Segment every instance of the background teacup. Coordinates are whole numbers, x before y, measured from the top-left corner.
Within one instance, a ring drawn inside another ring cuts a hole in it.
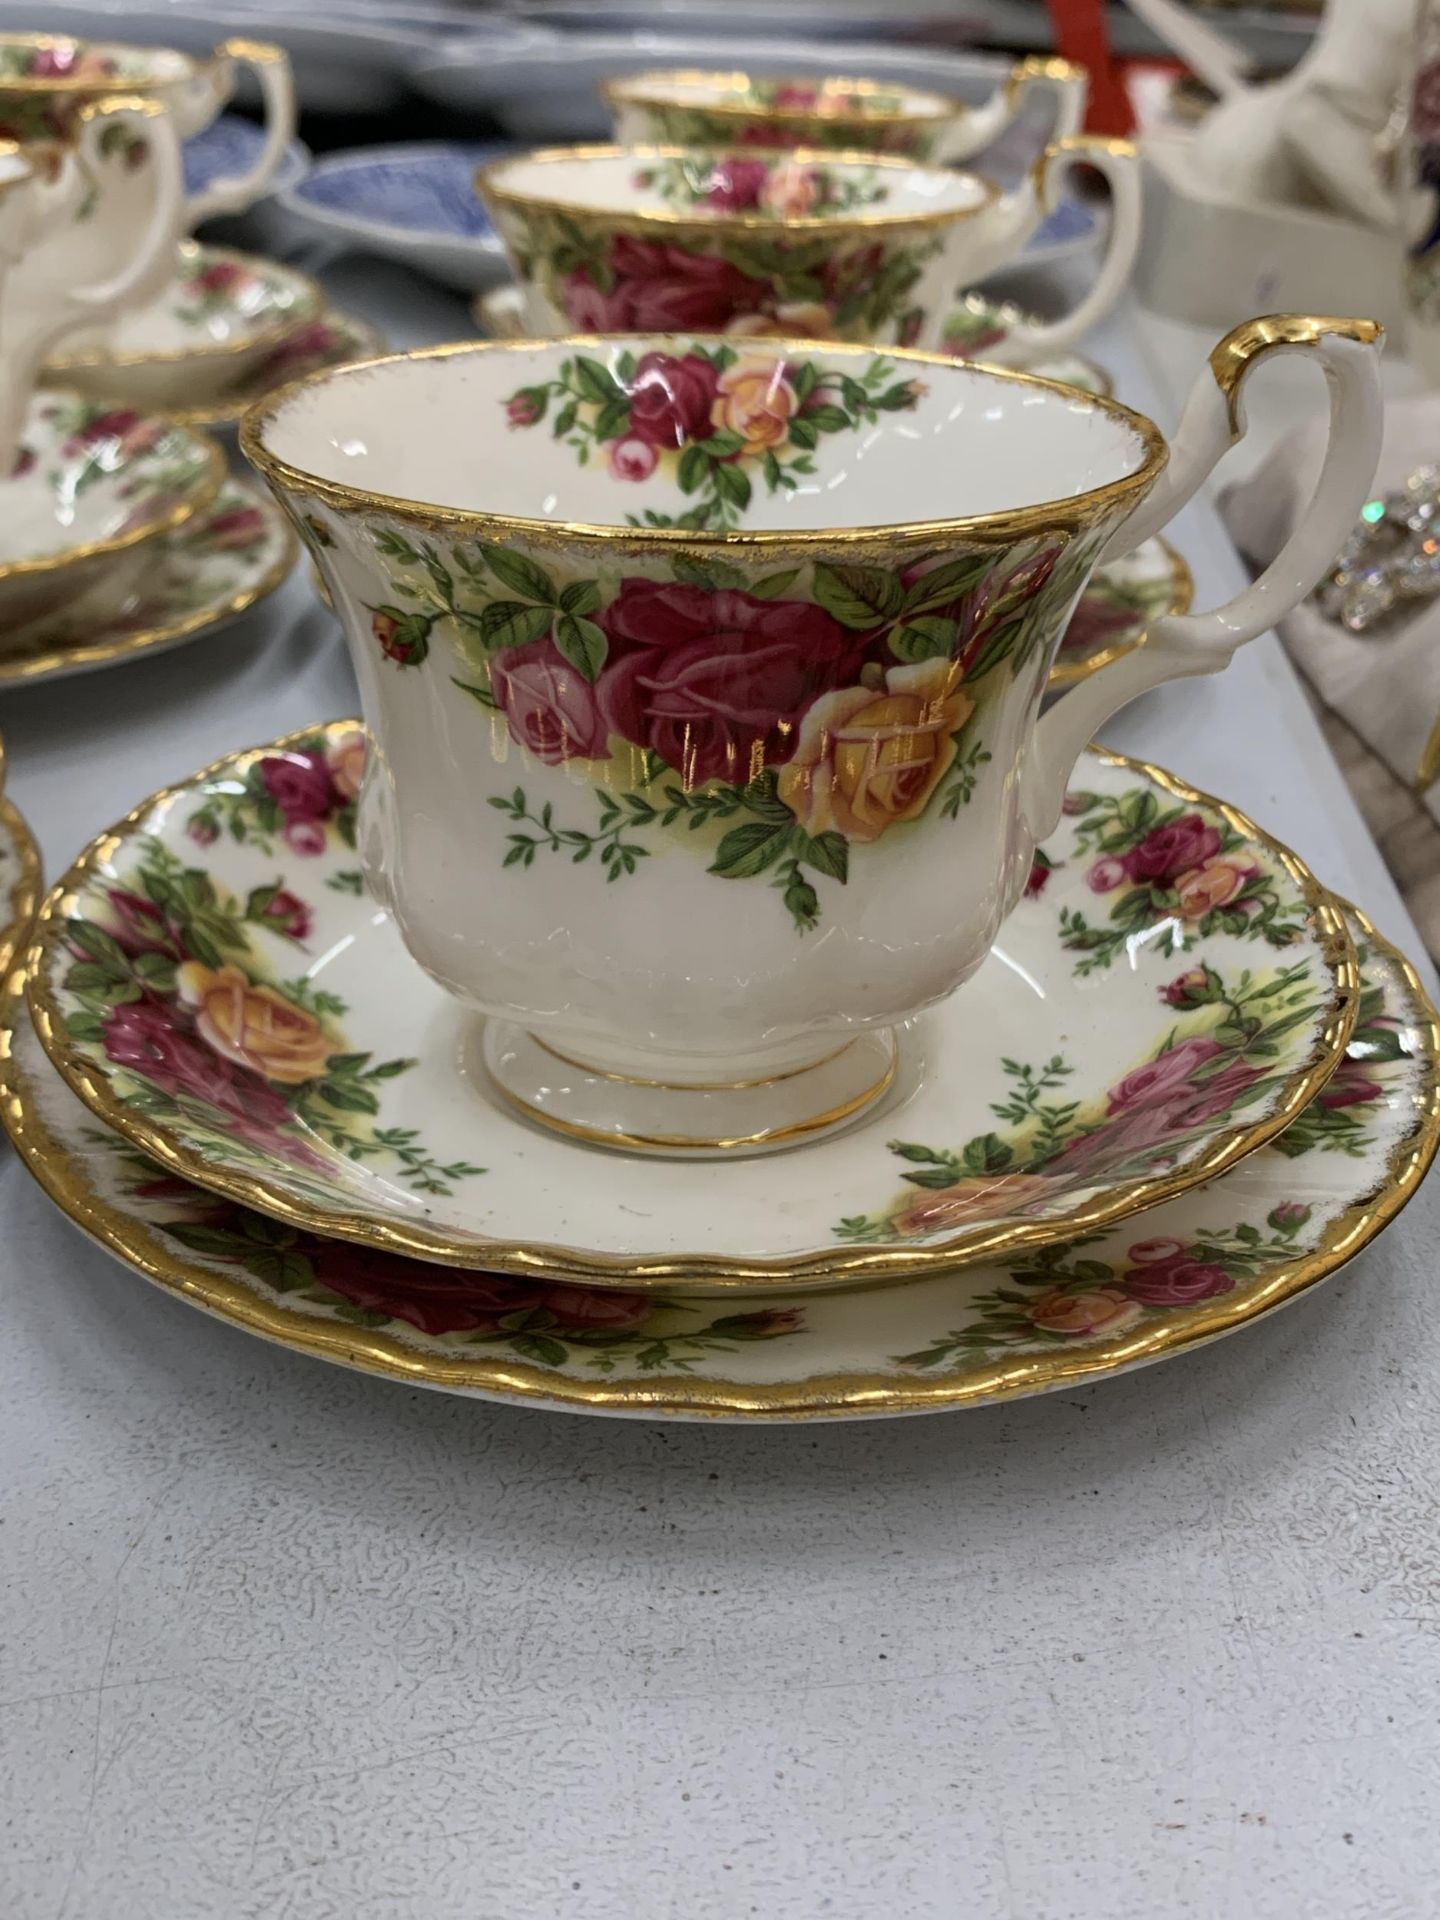
[[[492,163],[476,175],[524,297],[524,326],[533,335],[677,328],[938,347],[955,292],[1014,260],[1043,220],[1064,177],[1082,163],[1099,169],[1111,184],[1115,210],[1105,257],[1089,294],[1062,319],[1014,329],[1002,355],[1011,364],[1061,349],[1103,316],[1124,286],[1139,237],[1139,177],[1134,151],[1124,143],[1078,138],[1047,148],[1028,177],[1008,195],[975,175],[873,155],[751,149],[708,155],[680,148],[603,147],[542,150]]]
[[[123,96],[102,97],[70,109],[60,135],[4,145],[9,167],[0,248],[0,474],[10,472],[31,395],[46,356],[67,335],[109,320],[134,298],[173,255],[175,218],[182,194],[183,168],[174,121],[157,101]]]
[[[264,107],[266,139],[252,167],[242,176],[212,179],[202,191],[183,200],[175,221],[175,238],[210,216],[242,212],[262,196],[280,167],[296,131],[296,106],[288,59],[279,47],[245,39],[228,40],[206,58],[195,58],[175,50],[35,33],[0,35],[0,137],[20,139],[66,136],[76,112],[109,94],[142,95],[161,104],[171,114],[181,142],[211,125],[234,91],[236,67],[249,67],[258,82]]]
[[[786,78],[741,72],[654,71],[601,82],[600,91],[612,113],[616,140],[622,144],[680,145],[705,148],[736,146],[801,147],[873,152],[945,164],[973,157],[1005,131],[1032,96],[1051,97],[1054,103],[1053,140],[1080,133],[1088,94],[1088,75],[1083,68],[1055,58],[1031,58],[1018,63],[986,103],[976,108],[944,94],[896,84],[856,78]]]
[[[375,745],[361,801],[359,857],[418,964],[487,1021],[482,1048],[493,1080],[527,1110],[581,1136],[695,1145],[682,1117],[696,1089],[726,1088],[737,1139],[763,1146],[883,1088],[896,1023],[954,990],[979,966],[1029,876],[1034,846],[1054,828],[1074,759],[1115,707],[1164,679],[1213,671],[1314,584],[1364,499],[1379,441],[1378,329],[1370,322],[1270,319],[1229,335],[1196,386],[1171,457],[1157,427],[1124,407],[1026,376],[874,348],[674,336],[439,348],[318,376],[249,413],[241,443],[298,524],[346,628]],[[1329,376],[1332,438],[1313,510],[1274,567],[1217,613],[1157,620],[1145,647],[1096,675],[1036,721],[1046,677],[1072,607],[1097,561],[1152,536],[1242,433],[1241,383],[1278,347],[1305,350]]]

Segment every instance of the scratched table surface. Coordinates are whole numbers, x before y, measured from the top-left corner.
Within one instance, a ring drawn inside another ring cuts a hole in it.
[[[995,1409],[905,1421],[780,1429],[607,1422],[452,1399],[351,1374],[261,1343],[154,1290],[82,1239],[6,1153],[0,1171],[0,1911],[10,1920],[981,1920],[1433,1915],[1440,1864],[1440,1608],[1435,1579],[1440,1448],[1439,1184],[1430,1185],[1380,1244],[1296,1308],[1190,1356],[1087,1390]],[[231,749],[356,706],[339,635],[302,575],[221,643],[0,699],[13,796],[36,826],[50,872],[143,794]],[[1414,953],[1417,942],[1275,643],[1265,640],[1219,678],[1169,688],[1127,712],[1107,737],[1241,804]],[[1127,398],[1171,425],[1203,342],[1124,314],[1093,342]],[[354,259],[328,269],[332,287],[406,345],[469,331],[458,302]],[[1211,506],[1200,501],[1176,525],[1205,605],[1235,590],[1242,571]]]

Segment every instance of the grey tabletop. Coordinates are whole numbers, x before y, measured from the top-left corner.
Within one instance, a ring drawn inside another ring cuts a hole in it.
[[[1434,1549],[1440,1476],[1440,1328],[1434,1276],[1440,1189],[1431,1184],[1381,1243],[1302,1304],[1203,1351],[1081,1392],[927,1420],[784,1429],[610,1422],[455,1400],[340,1371],[248,1338],[149,1287],[79,1236],[7,1154],[0,1168],[0,1576],[4,1583],[0,1694],[0,1912],[19,1920],[828,1920],[1426,1915],[1440,1868],[1440,1659]],[[355,706],[339,635],[301,576],[225,637],[97,676],[3,696],[11,793],[37,829],[50,871],[146,792],[228,750]],[[1127,712],[1109,737],[1252,811],[1415,955],[1414,935],[1275,644],[1261,641],[1221,679],[1176,685]],[[467,331],[461,307],[383,270],[347,262],[331,283],[405,342]],[[1124,315],[1094,344],[1130,400],[1174,422],[1170,344]],[[1197,502],[1175,527],[1206,605],[1238,585],[1241,570],[1210,505]]]

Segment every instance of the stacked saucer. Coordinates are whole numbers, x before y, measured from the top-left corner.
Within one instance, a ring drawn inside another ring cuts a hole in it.
[[[0,1046],[2,1116],[31,1172],[77,1224],[141,1273],[221,1317],[306,1353],[463,1394],[654,1417],[834,1418],[956,1408],[1107,1376],[1238,1328],[1310,1287],[1356,1255],[1410,1197],[1440,1143],[1440,1025],[1417,975],[1359,914],[1328,897],[1297,860],[1238,814],[1155,769],[1094,752],[994,954],[972,984],[905,1034],[903,1066],[886,1098],[849,1132],[781,1159],[669,1162],[609,1155],[538,1131],[490,1089],[456,1071],[463,1039],[451,1005],[364,896],[352,846],[364,734],[346,721],[234,757],[144,804],[77,862],[46,905],[26,981],[11,979]]]

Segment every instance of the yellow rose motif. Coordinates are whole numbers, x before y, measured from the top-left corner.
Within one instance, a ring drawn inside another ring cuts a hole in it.
[[[761,192],[760,204],[763,209],[786,219],[802,218],[811,213],[818,199],[818,181],[814,170],[797,162],[790,162],[771,171]]]
[[[844,688],[821,697],[805,712],[794,757],[778,773],[778,796],[812,835],[834,828],[853,841],[873,842],[894,823],[918,818],[957,756],[953,736],[974,711],[975,699],[953,683],[956,671],[953,661],[940,659],[888,669],[882,686]]]
[[[270,988],[252,984],[239,968],[228,963],[215,970],[192,960],[181,965],[176,976],[181,1001],[195,1009],[198,1033],[219,1055],[280,1085],[297,1085],[321,1075],[333,1048],[318,1018]]]
[[[1014,1214],[1054,1192],[1054,1184],[1040,1175],[1021,1172],[969,1176],[942,1189],[924,1191],[911,1206],[892,1216],[890,1224],[902,1235],[910,1236],[957,1228],[979,1220]]]
[[[362,732],[356,731],[347,734],[327,749],[327,765],[336,790],[346,802],[357,798],[363,782],[366,758],[366,738]]]
[[[819,302],[791,302],[778,305],[774,314],[756,313],[738,316],[729,323],[725,331],[731,337],[770,337],[779,336],[824,341],[838,338],[829,309]]]
[[[745,443],[742,452],[757,455],[782,444],[788,436],[789,424],[799,405],[797,397],[787,378],[785,362],[773,359],[741,359],[721,374],[711,416],[716,428],[737,433]]]
[[[1081,1338],[1102,1333],[1113,1335],[1133,1325],[1141,1316],[1142,1308],[1116,1288],[1101,1287],[1070,1295],[1059,1288],[1053,1288],[1032,1302],[1026,1310],[1027,1316],[1036,1327],[1054,1334]]]

